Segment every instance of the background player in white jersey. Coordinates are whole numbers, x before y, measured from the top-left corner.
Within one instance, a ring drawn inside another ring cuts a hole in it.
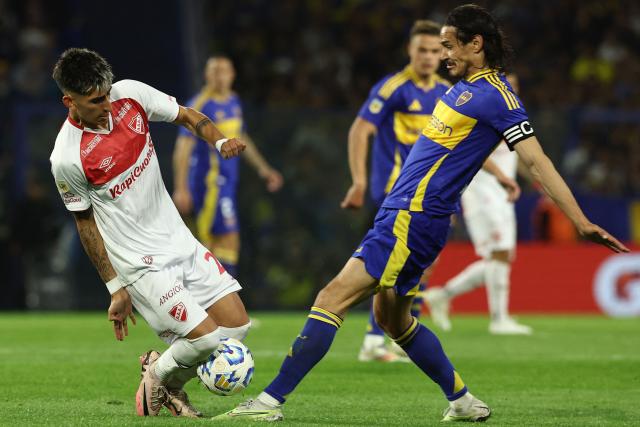
[[[113,76],[110,65],[97,52],[74,48],[64,52],[54,67],[53,77],[63,94],[62,101],[69,113],[57,136],[51,159],[53,175],[67,209],[73,213],[83,246],[111,295],[108,318],[113,324],[116,339],[121,340],[128,334],[127,318],[135,324],[132,304],[160,337],[171,345],[162,355],[152,350],[142,356],[142,379],[136,395],[137,415],[157,415],[164,404],[175,415],[194,417],[202,414],[191,406],[182,388],[187,381],[195,376],[195,366],[215,350],[223,337],[244,338],[250,326],[249,319],[238,293],[241,288],[237,281],[227,273],[214,256],[195,239],[183,222],[164,186],[149,129],[149,121],[165,121],[188,127],[195,134],[217,147],[225,158],[239,155],[246,146],[238,139],[226,139],[207,117],[197,111],[177,105],[175,99],[141,82],[124,80],[112,84]]]
[[[531,334],[532,330],[529,326],[520,324],[509,316],[508,306],[511,264],[515,255],[516,239],[516,220],[514,203],[508,200],[507,193],[494,176],[480,169],[461,197],[464,220],[476,253],[481,259],[474,262],[450,280],[442,287],[434,287],[423,293],[434,323],[442,329],[447,331],[451,329],[449,314],[450,301],[458,295],[471,291],[484,283],[486,286],[490,316],[489,332],[496,334]],[[499,144],[489,158],[510,178],[515,179],[518,168],[518,158],[516,153],[509,150],[506,144]],[[519,92],[517,76],[513,74],[507,74],[507,79],[515,93]]]
[[[200,241],[213,251],[228,272],[235,276],[240,248],[240,238],[236,196],[239,174],[240,158],[235,158],[224,162],[216,150],[211,147],[205,140],[193,136],[187,129],[180,128],[174,151],[174,201],[180,213],[184,215],[194,214],[196,234]],[[277,191],[282,186],[283,180],[281,174],[272,167],[263,157],[247,133],[240,100],[237,94],[232,91],[235,74],[233,64],[228,57],[220,55],[209,57],[204,71],[205,85],[186,105],[207,115],[223,133],[230,137],[241,137],[246,146],[243,156],[264,180],[269,191]]]

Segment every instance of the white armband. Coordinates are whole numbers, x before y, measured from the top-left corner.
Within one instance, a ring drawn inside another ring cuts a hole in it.
[[[218,151],[221,152],[222,145],[228,141],[230,139],[228,138],[224,138],[220,139],[215,142],[215,146]]]
[[[117,276],[112,279],[106,283],[106,286],[110,294],[112,295],[116,292],[123,287]]]

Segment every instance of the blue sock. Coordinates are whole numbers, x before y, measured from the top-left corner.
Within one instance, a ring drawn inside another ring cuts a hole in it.
[[[422,296],[422,292],[424,292],[427,287],[427,283],[420,283],[418,292],[414,298],[413,303],[411,309],[411,315],[419,320],[422,310],[423,300]]]
[[[288,354],[281,366],[279,375],[263,390],[281,403],[284,403],[287,395],[291,393],[307,374],[324,356],[328,352],[336,333],[343,321],[340,317],[330,312],[317,307],[312,307],[306,323],[290,349]]]
[[[375,319],[373,304],[373,302],[371,305],[368,325],[367,326],[367,334],[383,336],[386,334],[384,332],[377,323]]]
[[[439,385],[449,401],[453,401],[462,396],[467,392],[467,388],[447,357],[437,337],[428,329],[413,318],[411,326],[395,340],[405,351],[412,361],[435,382]]]

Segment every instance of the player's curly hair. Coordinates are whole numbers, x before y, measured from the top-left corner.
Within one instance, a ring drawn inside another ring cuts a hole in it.
[[[483,39],[485,56],[488,66],[502,72],[506,72],[512,59],[513,51],[506,39],[505,35],[491,14],[483,7],[473,4],[465,4],[457,7],[450,12],[446,20],[445,26],[456,27],[458,40],[465,44],[470,42],[475,35],[481,35]]]
[[[70,48],[63,52],[54,67],[52,76],[58,86],[63,93],[72,92],[82,95],[87,95],[95,90],[106,91],[111,87],[113,80],[113,75],[111,67],[107,61],[100,55],[96,52],[88,49],[80,48]]]

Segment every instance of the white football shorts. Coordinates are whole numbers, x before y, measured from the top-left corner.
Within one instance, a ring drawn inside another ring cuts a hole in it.
[[[492,252],[507,250],[511,252],[511,258],[515,256],[516,238],[516,222],[514,204],[507,201],[507,193],[501,187],[489,188],[482,186],[475,186],[471,183],[462,196],[463,215],[467,229],[477,255],[485,259],[489,258]]]
[[[192,255],[179,264],[175,264],[158,271],[150,271],[126,288],[131,296],[133,305],[140,314],[161,339],[170,344],[179,337],[184,337],[207,317],[206,309],[228,294],[239,291],[241,287],[237,280],[227,273],[209,251],[202,244],[198,243],[196,249]]]

